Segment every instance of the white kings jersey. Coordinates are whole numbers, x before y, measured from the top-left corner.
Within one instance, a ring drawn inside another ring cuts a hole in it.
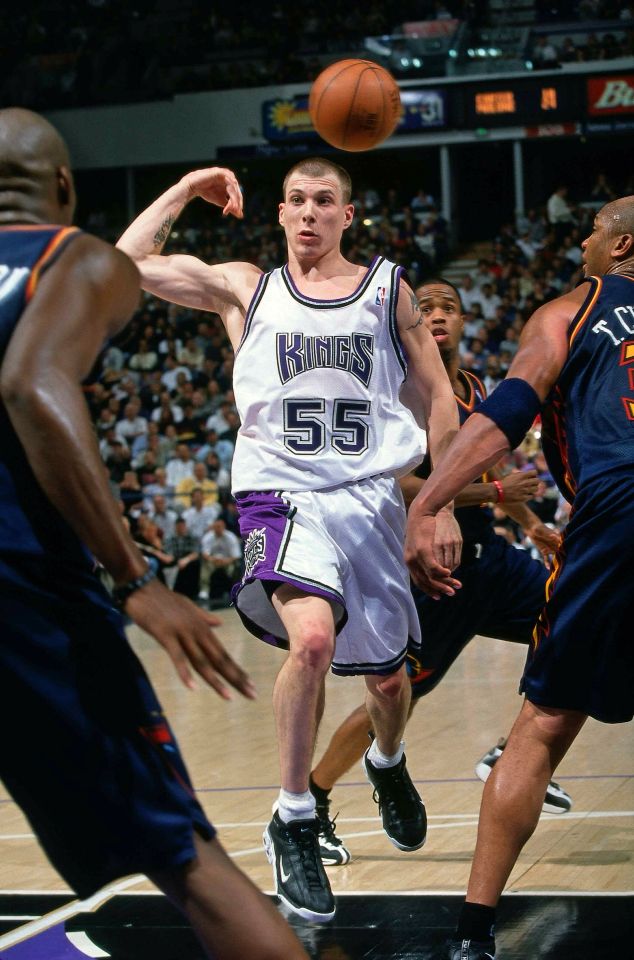
[[[234,391],[241,422],[232,467],[233,493],[263,490],[316,490],[383,474],[400,475],[407,473],[423,459],[426,439],[409,409],[400,402],[399,394],[408,370],[396,327],[396,308],[401,268],[377,256],[356,290],[343,299],[317,300],[302,295],[292,281],[287,265],[262,276],[250,306],[234,367]]]

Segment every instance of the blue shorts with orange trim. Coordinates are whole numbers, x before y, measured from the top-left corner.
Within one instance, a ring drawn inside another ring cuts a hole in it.
[[[536,626],[521,686],[528,699],[538,705],[578,711],[605,722],[628,722],[634,715],[634,594],[632,574],[634,567],[634,504],[632,500],[633,483],[604,480],[591,491],[578,491],[573,512],[547,588],[547,601]]]
[[[112,606],[105,590],[89,570],[82,571],[0,557],[0,722],[4,738],[0,754],[0,779],[25,814],[54,867],[81,897],[87,897],[108,882],[129,874],[154,872],[184,865],[194,858],[193,829],[209,839],[215,832],[196,800],[177,745],[145,673],[124,635],[121,616]]]
[[[467,644],[477,635],[526,644],[530,641],[535,622],[544,603],[547,569],[542,563],[532,558],[529,552],[512,547],[503,537],[492,533],[480,544],[464,543],[463,561],[454,573],[463,586],[453,597],[444,597],[436,602],[414,586],[413,592],[421,625],[421,646],[419,650],[409,650],[407,664],[414,700],[424,696],[436,686]]]

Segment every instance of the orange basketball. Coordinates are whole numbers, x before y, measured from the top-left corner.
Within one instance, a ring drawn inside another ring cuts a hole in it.
[[[312,85],[309,98],[309,112],[314,127],[324,140],[339,149],[353,152],[367,150],[381,143],[392,133],[398,122],[401,112],[399,87],[389,72],[379,65],[371,61],[358,59],[345,59],[332,64],[320,73]]]

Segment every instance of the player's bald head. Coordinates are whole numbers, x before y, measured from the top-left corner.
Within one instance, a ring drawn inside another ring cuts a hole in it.
[[[610,202],[600,209],[600,215],[605,221],[608,226],[612,236],[627,234],[634,234],[634,195],[630,195]]]
[[[31,111],[20,108],[8,108],[0,110],[0,221],[5,222],[24,220],[33,222],[43,218],[53,221],[70,222],[74,205],[74,197],[68,150],[64,141],[55,128],[43,117]]]

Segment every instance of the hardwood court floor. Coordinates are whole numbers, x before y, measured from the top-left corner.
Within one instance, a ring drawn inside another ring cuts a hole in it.
[[[478,637],[462,655],[439,687],[419,704],[407,730],[408,767],[427,805],[430,832],[424,849],[409,855],[396,850],[383,834],[371,792],[359,765],[333,791],[332,813],[338,813],[337,828],[354,855],[346,868],[327,868],[335,894],[350,895],[351,901],[360,895],[437,894],[458,895],[465,890],[475,838],[481,787],[472,770],[477,759],[507,732],[521,702],[516,692],[524,656],[524,648]],[[245,634],[233,610],[221,611],[223,625],[218,632],[234,657],[249,669],[260,694],[255,704],[236,696],[228,705],[202,686],[192,693],[180,685],[163,651],[134,627],[131,637],[150,674],[180,742],[202,802],[229,853],[262,890],[272,891],[272,876],[261,846],[261,835],[278,789],[278,766],[270,698],[273,681],[284,655]],[[634,894],[634,752],[631,724],[608,726],[589,721],[556,776],[575,803],[569,814],[544,816],[513,870],[508,890],[516,894],[568,895],[572,892],[620,896]],[[0,896],[15,892],[65,893],[68,889],[47,864],[21,814],[0,787]],[[363,680],[330,677],[327,682],[327,705],[317,748],[318,755],[336,726],[363,697]],[[135,894],[153,890],[151,883],[140,879],[133,881]]]

